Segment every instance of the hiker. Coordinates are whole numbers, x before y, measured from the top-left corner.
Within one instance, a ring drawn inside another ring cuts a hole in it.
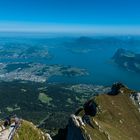
[[[11,124],[11,119],[8,115],[8,118],[7,116],[4,122],[4,127],[10,126]]]
[[[20,123],[20,120],[16,115],[14,120],[15,122],[15,128],[17,129],[18,128]]]
[[[6,119],[7,119],[8,123],[8,125],[11,125],[11,119],[9,115]]]
[[[4,127],[7,127],[8,125],[8,121],[6,119],[4,122]]]

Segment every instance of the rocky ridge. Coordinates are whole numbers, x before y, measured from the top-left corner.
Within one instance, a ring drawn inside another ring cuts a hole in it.
[[[67,129],[67,140],[95,140],[93,139],[100,140],[117,140],[121,139],[126,140],[138,140],[140,137],[139,130],[140,132],[140,114],[137,107],[138,107],[140,99],[140,94],[134,91],[127,88],[127,87],[120,83],[115,83],[112,87],[111,91],[107,94],[103,94],[91,99],[84,104],[83,109],[78,110],[75,115],[71,115]]]

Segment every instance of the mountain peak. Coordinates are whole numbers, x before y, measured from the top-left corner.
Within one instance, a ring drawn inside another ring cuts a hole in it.
[[[128,89],[127,87],[120,83],[117,83],[113,84],[111,92],[108,94],[102,94],[95,97],[86,102],[83,108],[83,110],[81,109],[76,115],[76,116],[73,115],[69,121],[68,130],[67,140],[90,140],[94,139],[99,140],[117,140],[119,139],[128,140],[132,139],[139,140],[140,136],[139,129],[140,131],[140,124],[139,126],[140,120],[140,113],[137,107],[133,102],[130,97],[136,94],[137,93],[132,90]]]

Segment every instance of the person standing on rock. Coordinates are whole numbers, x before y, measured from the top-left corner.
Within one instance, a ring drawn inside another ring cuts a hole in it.
[[[17,129],[18,128],[20,123],[20,119],[15,115],[15,120],[14,118],[15,124],[15,128]]]

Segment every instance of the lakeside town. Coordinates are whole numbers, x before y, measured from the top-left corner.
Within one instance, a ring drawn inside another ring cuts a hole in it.
[[[88,75],[88,73],[85,69],[81,69],[76,67],[69,66],[57,65],[48,65],[39,63],[35,63],[17,62],[9,63],[11,62],[7,63],[0,63],[0,80],[3,81],[10,81],[19,80],[35,82],[40,82],[42,83],[47,81],[50,77],[55,76],[67,76],[71,77],[76,76],[83,76]]]

